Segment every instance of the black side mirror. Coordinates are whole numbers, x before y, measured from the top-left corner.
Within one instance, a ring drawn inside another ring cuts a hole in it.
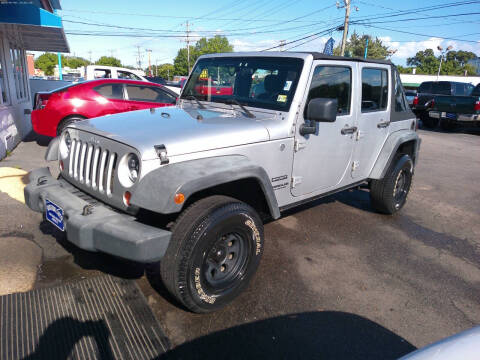
[[[330,98],[315,98],[311,99],[307,105],[307,113],[306,119],[318,122],[335,122],[336,120],[338,105],[338,100]]]
[[[338,105],[338,100],[330,98],[315,98],[311,99],[307,105],[306,111],[305,118],[310,121],[310,125],[302,124],[299,131],[301,135],[314,134],[316,133],[316,122],[335,122],[336,120]]]

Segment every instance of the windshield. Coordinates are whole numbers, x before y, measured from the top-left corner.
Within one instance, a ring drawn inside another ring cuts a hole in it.
[[[181,98],[195,97],[199,100],[231,103],[232,99],[243,105],[282,111],[288,111],[294,95],[303,64],[303,60],[298,58],[260,57],[220,57],[216,58],[208,58],[199,60],[194,68],[182,94]]]

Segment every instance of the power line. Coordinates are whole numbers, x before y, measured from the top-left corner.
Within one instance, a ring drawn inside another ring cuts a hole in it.
[[[274,46],[260,51],[266,51],[278,48],[278,47],[288,45],[305,39],[310,38],[314,36],[322,34],[323,35],[329,32],[334,29],[335,29],[335,27],[333,28],[325,29],[325,30],[312,34],[308,36],[303,37],[295,40],[284,43],[280,45]]]
[[[363,26],[380,29],[389,31],[402,33],[432,38],[436,38],[448,40],[460,41],[465,42],[475,43],[479,44],[477,40],[468,40],[449,37],[445,37],[441,36],[424,34],[418,33],[399,30],[388,28],[382,27],[366,24],[360,24]]]

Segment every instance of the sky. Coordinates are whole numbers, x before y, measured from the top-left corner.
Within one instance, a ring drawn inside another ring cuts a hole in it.
[[[342,32],[335,29],[343,24],[345,12],[343,1],[321,0],[238,0],[167,1],[141,0],[134,1],[119,0],[62,0],[59,13],[62,17],[65,31],[72,55],[80,56],[95,61],[102,55],[118,57],[125,65],[137,66],[139,53],[142,68],[148,67],[148,55],[152,64],[172,63],[179,49],[186,46],[187,21],[192,45],[202,36],[211,37],[216,34],[225,35],[236,51],[256,51],[278,46],[273,50],[280,50],[279,43],[285,39],[284,50],[299,51],[323,51],[325,42],[331,37],[335,40],[335,46],[341,42]],[[480,1],[356,0],[352,0],[349,33],[368,34],[378,37],[395,52],[391,59],[396,64],[405,65],[406,58],[414,56],[417,51],[432,47],[438,55],[437,45],[447,47],[452,44],[453,50],[469,50],[480,56]]]

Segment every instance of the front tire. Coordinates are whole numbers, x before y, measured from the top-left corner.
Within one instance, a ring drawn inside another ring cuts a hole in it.
[[[174,226],[171,242],[160,264],[162,280],[170,293],[180,302],[191,311],[201,313],[215,311],[232,301],[247,285],[255,273],[261,258],[264,240],[263,225],[256,211],[248,205],[230,197],[222,196],[212,196],[198,201],[185,210],[179,217]]]
[[[378,212],[391,215],[400,210],[405,204],[411,186],[413,175],[413,163],[411,157],[406,154],[397,154],[389,169],[382,180],[371,180],[370,189],[370,195],[372,207]]]

